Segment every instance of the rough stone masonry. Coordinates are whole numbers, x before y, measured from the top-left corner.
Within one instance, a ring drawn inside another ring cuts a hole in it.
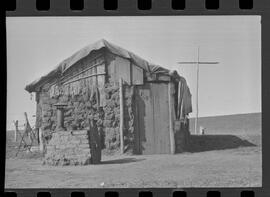
[[[52,138],[47,146],[47,150],[44,161],[44,164],[53,165],[86,165],[92,163],[91,160],[91,154],[89,138],[87,130],[78,130],[76,131],[58,131],[52,134]]]
[[[99,149],[104,149],[102,153],[109,154],[116,154],[119,150],[119,115],[120,111],[119,106],[119,86],[107,84],[104,90],[104,107],[99,107],[95,98],[90,96],[91,92],[86,90],[82,95],[70,96],[61,96],[52,98],[48,95],[46,97],[47,92],[43,92],[40,103],[42,110],[42,121],[41,123],[44,134],[47,139],[47,151],[45,154],[44,164],[53,165],[85,165],[100,162],[99,156],[93,156],[99,151],[93,151],[95,147],[91,149],[91,141],[89,127],[89,120],[95,120],[97,128],[96,128],[100,143]],[[126,124],[124,129],[125,145],[125,152],[129,153],[133,151],[133,141],[134,135],[133,130],[133,120],[134,118],[132,110],[133,98],[133,87],[125,86],[124,96],[125,100],[124,104],[125,114],[125,121],[129,124]],[[57,110],[55,106],[58,102],[67,104],[63,111],[64,118],[63,127],[68,131],[57,131]]]

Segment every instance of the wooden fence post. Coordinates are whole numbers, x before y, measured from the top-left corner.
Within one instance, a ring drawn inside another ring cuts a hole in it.
[[[14,121],[13,121],[15,126],[14,137],[14,142],[17,142],[17,138],[18,126],[18,120]]]
[[[24,112],[25,120],[26,124],[25,122],[25,128],[24,132],[26,132],[28,136],[30,142],[31,140],[31,127],[29,123],[27,114],[28,113]]]
[[[171,154],[175,154],[175,143],[174,126],[174,119],[175,121],[174,113],[175,115],[174,109],[174,105],[173,90],[174,86],[173,88],[173,82],[170,81],[168,85],[168,97],[169,113],[169,125],[170,141],[170,146]]]
[[[44,150],[43,137],[43,131],[40,127],[38,134],[39,134],[38,139],[39,137],[39,148],[40,152],[42,152],[43,154]]]
[[[123,82],[121,77],[119,80],[119,93],[120,109],[120,127],[119,125],[120,133],[120,149],[122,155],[124,152],[124,138],[123,134],[124,126],[124,108],[123,91]]]

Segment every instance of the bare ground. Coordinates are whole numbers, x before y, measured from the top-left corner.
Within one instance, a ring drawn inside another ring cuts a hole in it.
[[[195,139],[196,145],[193,152],[173,155],[149,155],[131,156],[127,155],[121,156],[103,156],[102,160],[102,164],[97,165],[79,166],[71,166],[57,167],[42,165],[41,155],[32,155],[22,154],[18,157],[14,157],[14,148],[7,138],[7,144],[5,186],[7,188],[97,188],[107,187],[105,188],[119,187],[123,188],[130,187],[153,187],[237,187],[260,187],[262,184],[262,164],[260,127],[250,129],[251,127],[235,130],[229,133],[230,128],[219,133],[217,129],[211,130],[210,126],[208,132],[215,135],[206,136],[200,139]],[[233,132],[234,136],[230,136]],[[237,134],[237,138],[233,137]]]
[[[49,188],[74,187],[78,188],[107,187],[226,187],[258,187],[262,185],[261,174],[261,150],[257,147],[243,147],[235,149],[216,151],[210,151],[198,153],[188,153],[173,155],[125,156],[114,158],[106,157],[101,165],[76,166],[53,167],[42,165],[41,159],[6,159],[6,175],[5,188]]]

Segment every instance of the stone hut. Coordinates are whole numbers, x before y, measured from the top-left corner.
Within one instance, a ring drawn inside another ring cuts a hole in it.
[[[26,90],[30,93],[34,92],[36,96],[36,126],[43,134],[47,149],[47,160],[54,164],[60,163],[71,164],[82,164],[95,163],[93,156],[103,148],[105,153],[155,154],[183,152],[187,146],[189,133],[188,114],[192,111],[191,102],[191,95],[185,79],[175,71],[171,71],[157,65],[152,64],[136,55],[103,39],[95,43],[87,46],[63,61],[52,71],[26,86]],[[95,146],[91,145],[91,136],[99,136]],[[91,135],[91,121],[95,121],[96,129]],[[57,113],[62,113],[63,126],[57,119]]]

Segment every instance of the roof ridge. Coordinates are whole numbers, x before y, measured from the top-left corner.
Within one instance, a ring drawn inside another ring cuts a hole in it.
[[[56,68],[51,71],[47,74],[34,81],[28,85],[27,85],[25,89],[30,92],[34,91],[35,87],[41,84],[49,78],[54,76],[59,72],[63,72],[74,65],[83,58],[89,55],[92,51],[99,50],[103,48],[107,48],[107,50],[111,53],[121,57],[124,58],[128,59],[133,63],[139,67],[147,72],[152,73],[158,73],[163,74],[170,75],[170,70],[162,67],[158,65],[151,63],[132,52],[115,44],[108,41],[103,38],[102,38],[97,41],[91,44],[89,44],[77,51],[67,58],[58,64]]]

